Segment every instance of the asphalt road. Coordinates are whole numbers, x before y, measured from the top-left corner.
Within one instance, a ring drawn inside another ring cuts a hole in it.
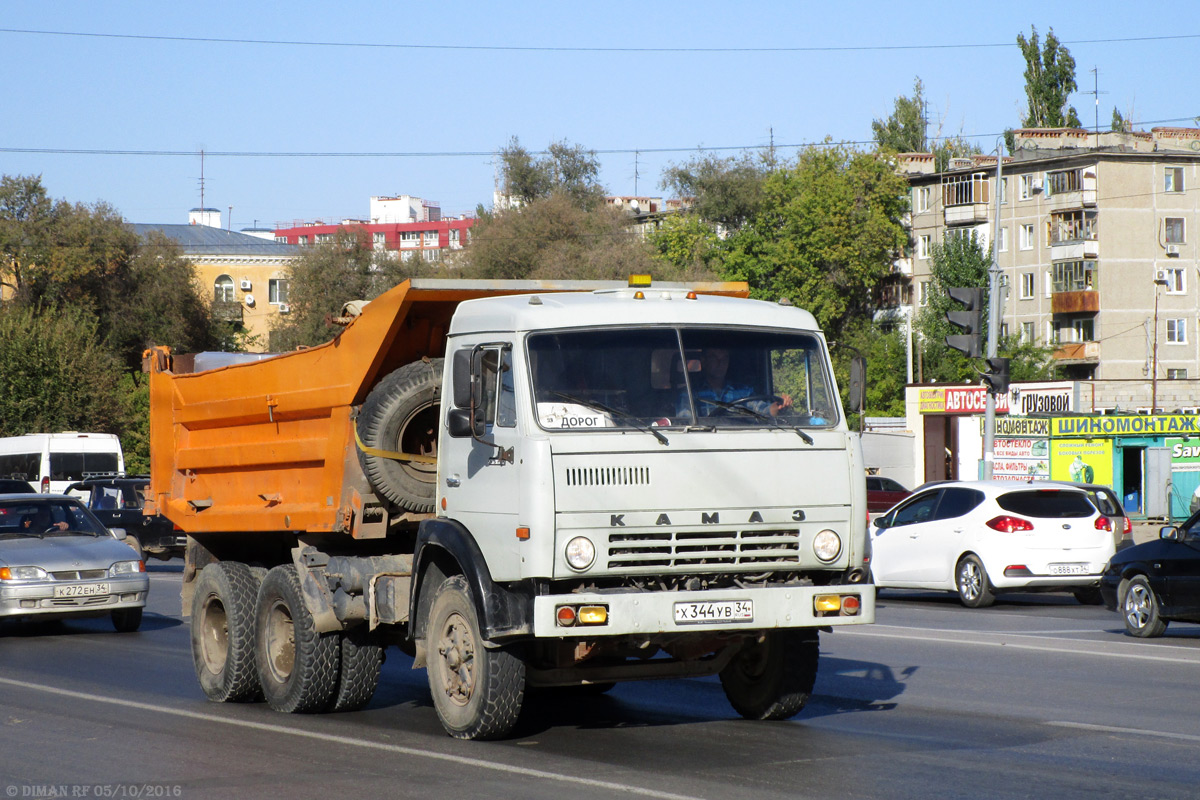
[[[1138,641],[1123,635],[1118,616],[1099,607],[1082,607],[1065,595],[1022,595],[985,610],[964,610],[948,595],[883,592],[876,625],[822,635],[822,664],[814,699],[798,718],[783,723],[752,723],[735,718],[715,679],[625,684],[597,698],[543,697],[531,703],[514,739],[496,743],[459,742],[444,735],[429,701],[424,671],[391,649],[379,691],[366,711],[342,715],[300,716],[273,713],[263,705],[219,705],[205,701],[192,672],[187,626],[178,616],[179,561],[152,565],[151,605],[140,633],[116,635],[105,620],[0,628],[0,797],[367,798],[710,798],[1193,798],[1200,783],[1200,726],[1196,713],[1200,672],[1200,626],[1173,625],[1162,640]]]

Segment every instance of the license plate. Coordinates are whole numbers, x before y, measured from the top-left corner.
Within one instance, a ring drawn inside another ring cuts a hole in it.
[[[753,603],[749,600],[734,600],[732,601],[698,602],[682,602],[674,604],[674,619],[677,624],[698,624],[753,621]]]
[[[53,592],[53,598],[59,598],[89,597],[93,596],[106,595],[110,593],[109,583],[94,583],[92,584],[74,584],[62,586],[55,586]]]
[[[1049,565],[1049,572],[1053,575],[1084,575],[1089,574],[1089,565],[1085,563],[1057,563]]]

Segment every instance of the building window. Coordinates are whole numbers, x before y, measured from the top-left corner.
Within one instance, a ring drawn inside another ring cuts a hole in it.
[[[1019,182],[1019,200],[1029,200],[1032,195],[1032,175],[1021,175]]]
[[[372,237],[374,249],[379,250],[386,248],[386,233],[381,231],[376,232],[373,232]]]
[[[1181,244],[1185,243],[1185,226],[1183,218],[1165,218],[1165,241],[1169,244]]]
[[[925,212],[929,210],[930,198],[930,187],[914,187],[914,210],[917,212]]]
[[[1188,376],[1186,368],[1169,368],[1167,371],[1167,378],[1171,380],[1185,380]]]
[[[1009,327],[1007,322],[1001,322],[1000,325],[999,338],[1002,340],[1008,338],[1009,334]]]
[[[298,235],[298,244],[303,245],[307,245],[309,242],[309,235]]]
[[[1020,284],[1019,299],[1032,299],[1034,296],[1034,272],[1024,272],[1020,274]]]
[[[1167,167],[1164,171],[1164,191],[1168,193],[1177,193],[1185,191],[1184,180],[1184,171],[1182,167]]]
[[[415,247],[419,246],[420,238],[420,232],[416,231],[403,231],[400,235],[400,247]]]
[[[461,231],[458,229],[449,229],[448,234],[449,242],[452,244],[459,243]]]
[[[1082,180],[1082,169],[1048,172],[1046,176],[1046,196],[1080,191]]]
[[[1008,202],[1008,177],[1002,177],[1000,187],[1000,202],[1002,205]]]
[[[439,243],[439,235],[437,231],[425,231],[423,235],[423,247],[437,247]]]
[[[987,177],[983,172],[969,175],[957,175],[943,178],[942,187],[942,202],[945,207],[989,202],[989,185]]]
[[[1089,316],[1065,320],[1058,327],[1056,333],[1057,342],[1065,344],[1094,341],[1094,316]]]
[[[919,300],[919,305],[924,308],[928,303],[928,295],[929,281],[922,281],[919,285],[919,290],[918,294]]]
[[[234,283],[231,276],[224,274],[218,277],[214,283],[214,301],[219,303],[226,302],[226,303],[235,301],[234,287]]]
[[[1166,294],[1182,294],[1186,293],[1186,273],[1183,268],[1173,267],[1162,270],[1166,279]]]
[[[1023,322],[1021,325],[1021,342],[1030,344],[1034,343],[1035,333],[1035,322]]]
[[[1187,344],[1186,327],[1186,320],[1182,318],[1172,318],[1166,320],[1166,340],[1168,344]]]
[[[1034,225],[1031,223],[1021,225],[1019,232],[1019,248],[1022,250],[1030,250],[1035,247],[1035,236]]]
[[[931,246],[931,235],[920,235],[917,242],[918,246],[917,251],[918,258],[923,260],[929,258]]]
[[[1005,226],[998,229],[998,248],[1000,252],[1007,252],[1009,248],[1009,241],[1008,230]]]
[[[289,283],[287,279],[277,278],[270,278],[268,286],[268,295],[269,303],[274,304],[284,304],[288,303],[288,295]]]
[[[319,244],[322,243],[330,243],[334,241],[334,234],[330,233],[324,233],[320,234],[315,234],[315,242]]]
[[[437,249],[427,249],[422,251],[422,257],[428,262],[435,262],[440,261],[441,255],[441,251]]]
[[[278,243],[282,243],[287,244],[288,240],[286,236],[276,235],[273,240]]]
[[[1097,263],[1093,261],[1070,261],[1068,262],[1057,262],[1053,264],[1051,292],[1091,291],[1094,287]]]
[[[1098,218],[1095,212],[1087,212],[1079,210],[1052,214],[1049,227],[1049,231],[1051,244],[1056,244],[1080,241],[1095,241],[1098,237]]]

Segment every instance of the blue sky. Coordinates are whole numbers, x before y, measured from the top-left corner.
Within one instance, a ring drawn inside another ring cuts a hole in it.
[[[699,147],[753,147],[835,141],[869,143],[871,120],[888,116],[898,95],[910,95],[916,76],[924,81],[934,133],[963,134],[990,151],[1004,128],[1016,126],[1024,109],[1024,64],[1014,38],[1034,24],[1043,38],[1049,28],[1071,49],[1082,91],[1093,90],[1092,68],[1099,68],[1100,125],[1107,130],[1114,105],[1147,129],[1156,125],[1192,126],[1200,111],[1200,72],[1193,67],[1200,38],[1200,12],[1193,2],[1009,2],[1004,4],[859,2],[521,2],[389,3],[379,2],[6,2],[0,9],[4,120],[0,130],[0,174],[40,174],[51,196],[81,202],[108,201],[133,223],[185,222],[187,210],[200,204],[200,151],[259,154],[205,158],[205,204],[231,214],[233,229],[323,218],[366,217],[371,195],[410,194],[438,201],[447,215],[491,204],[495,151],[515,136],[532,151],[560,139],[600,151],[603,183],[612,194],[634,194],[659,195],[663,167],[688,160]],[[1086,126],[1094,119],[1094,97],[1081,92],[1071,98]],[[419,154],[411,156],[270,156],[266,153]],[[97,151],[177,152],[183,155],[104,155]],[[264,44],[265,40],[385,46]]]

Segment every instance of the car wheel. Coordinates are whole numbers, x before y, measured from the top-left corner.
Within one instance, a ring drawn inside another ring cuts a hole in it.
[[[961,559],[956,568],[956,585],[960,599],[963,605],[969,608],[980,608],[992,605],[995,600],[986,571],[977,556],[969,555]]]
[[[134,632],[138,630],[142,621],[143,615],[143,608],[138,607],[134,608],[116,609],[111,612],[111,620],[114,627],[117,632],[124,633]]]
[[[1161,636],[1167,628],[1167,622],[1161,618],[1158,600],[1146,577],[1139,575],[1128,580],[1122,596],[1121,609],[1126,630],[1130,635],[1141,638],[1151,638]]]

